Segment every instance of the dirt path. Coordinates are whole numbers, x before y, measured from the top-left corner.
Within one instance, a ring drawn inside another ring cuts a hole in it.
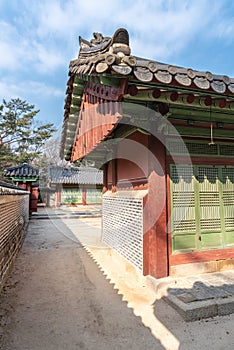
[[[61,234],[61,222],[59,231],[49,220],[32,220],[29,226],[29,231],[19,256],[13,273],[0,298],[1,306],[0,310],[1,328],[1,350],[55,350],[100,349],[104,350],[117,349],[162,349],[161,345],[152,335],[149,329],[143,326],[140,318],[135,316],[132,311],[117,293],[73,235],[71,231],[64,226],[63,231],[66,235]]]
[[[133,271],[120,262],[100,243],[100,220],[71,218],[67,219],[42,220],[36,219],[30,221],[28,233],[22,249],[17,259],[14,271],[6,287],[0,296],[0,350],[7,350],[100,350],[141,350],[150,349],[158,350],[162,349],[169,350],[234,350],[234,314],[225,316],[187,323],[181,318],[177,312],[156,296],[154,292],[146,286],[144,280],[137,279]],[[77,237],[88,245],[87,252],[80,244]]]

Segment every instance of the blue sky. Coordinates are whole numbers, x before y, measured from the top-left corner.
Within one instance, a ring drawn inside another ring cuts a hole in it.
[[[123,27],[129,31],[132,54],[166,63],[234,77],[234,2],[229,0],[117,0],[11,0],[0,0],[0,101],[18,97],[34,105],[40,112],[38,116],[42,122],[54,122],[59,128],[63,120],[63,109],[68,71],[69,61],[77,57],[79,49],[78,38],[79,34],[86,39],[92,39],[92,32],[100,32],[105,36],[112,36],[116,29]]]

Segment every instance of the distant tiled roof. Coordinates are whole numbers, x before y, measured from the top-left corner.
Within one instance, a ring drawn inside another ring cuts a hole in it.
[[[22,163],[24,164],[18,166],[10,167],[4,170],[3,175],[4,177],[11,178],[16,178],[29,179],[27,180],[38,178],[39,176],[39,169],[30,165],[26,163]]]
[[[75,184],[102,184],[103,182],[103,172],[100,170],[95,168],[81,167],[62,167],[58,166],[56,167],[51,167],[49,170],[49,176],[51,183]]]

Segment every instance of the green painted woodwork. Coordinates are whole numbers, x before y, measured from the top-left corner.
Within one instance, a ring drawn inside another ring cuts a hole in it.
[[[7,177],[9,178],[15,182],[20,182],[24,181],[29,182],[34,182],[38,181],[38,177]]]
[[[234,158],[234,143],[228,143],[215,142],[215,144],[211,145],[208,142],[200,141],[185,140],[182,142],[174,138],[168,138],[167,143],[167,154],[184,156],[188,155],[193,156],[205,157],[210,156],[208,157],[222,158],[226,157],[227,158]]]
[[[113,74],[102,73],[104,74],[99,74],[97,75],[93,74],[84,76],[84,80],[95,83],[95,84],[99,84],[107,86],[119,87],[123,79],[125,79],[125,77],[121,75],[115,74],[113,77]]]
[[[108,86],[119,87],[121,80],[121,79],[114,77],[111,75],[102,74],[100,77],[100,84]]]
[[[213,114],[231,113],[233,116],[234,106],[230,103],[226,105],[226,106],[222,108],[217,105],[213,104],[210,109],[210,106],[205,106],[204,103],[202,105],[202,96],[196,98],[196,100],[190,104],[182,101],[183,92],[181,95],[181,91],[178,91],[179,95],[179,98],[171,102],[169,95],[175,93],[175,91],[161,91],[161,96],[155,97],[153,96],[158,94],[154,89],[140,89],[137,94],[132,96],[129,94],[124,94],[125,101],[133,102],[137,101],[154,102],[158,103],[161,102],[170,103],[170,112],[174,115],[195,115],[193,116],[202,115],[206,115],[210,116],[212,110],[212,116]],[[233,98],[231,101],[229,95],[228,102],[233,102]],[[221,100],[220,96],[217,98]],[[201,98],[201,104],[199,101]]]
[[[73,114],[78,113],[80,111],[80,107],[76,105],[73,105],[73,103],[70,107],[70,113]]]
[[[185,165],[176,165],[172,164],[170,169],[171,197],[171,217],[172,247],[173,253],[179,253],[183,252],[225,248],[234,246],[234,167],[201,165],[195,165],[191,166]]]
[[[192,104],[188,106],[186,105],[181,106],[177,105],[174,105],[170,104],[170,112],[172,116],[172,117],[180,119],[186,119],[190,117],[192,119],[194,118],[195,121],[205,121],[210,120],[215,121],[219,119],[220,120],[228,121],[233,123],[233,109],[231,109],[227,107],[225,108],[211,107],[203,108],[205,107],[197,108]]]
[[[193,172],[193,168],[190,166],[179,166],[171,165],[170,177],[171,177],[171,219],[172,242],[173,251],[189,251],[198,249],[197,244],[196,234],[197,230],[196,225],[196,218],[194,189]]]
[[[82,188],[63,188],[61,194],[61,204],[81,204],[82,202]],[[102,201],[102,189],[97,188],[93,189],[86,189],[86,203],[88,204],[97,203],[101,203]]]
[[[79,107],[81,103],[82,99],[82,95],[80,95],[72,94],[72,102],[73,106],[77,106]]]
[[[196,250],[196,236],[193,234],[189,235],[189,234],[185,235],[177,235],[175,239],[173,241],[174,245],[173,247],[175,251],[179,251],[183,250],[183,252],[188,252],[192,250]]]
[[[76,76],[75,82],[81,83],[81,84],[85,82],[86,81],[91,82],[95,84],[100,84],[112,86],[119,86],[121,79],[120,79],[115,76],[115,78],[112,77],[105,74],[97,74],[99,75],[92,74],[88,75],[78,74]],[[122,75],[121,78],[123,78]]]
[[[82,203],[82,189],[76,188],[63,188],[61,192],[61,204],[67,204],[78,203]]]
[[[84,79],[81,78],[76,74],[74,78],[74,83],[77,84],[84,84]]]
[[[84,84],[79,83],[75,84],[74,82],[73,87],[72,94],[75,95],[81,95],[83,93],[84,85]]]
[[[224,222],[226,230],[225,231],[225,240],[227,244],[233,244],[234,240],[234,171],[233,167],[224,167],[226,168],[222,168],[222,174],[221,172],[223,186],[222,187],[222,193]]]
[[[96,189],[87,189],[86,192],[86,203],[88,204],[97,203],[101,203],[102,201],[102,189],[98,189],[94,188]]]
[[[77,126],[78,118],[75,119],[77,120],[73,119],[72,120],[68,119],[67,126],[67,130],[74,131],[72,130],[76,130]]]
[[[100,76],[98,75],[93,74],[89,75],[88,75],[79,74],[80,79],[82,79],[84,83],[84,81],[86,81],[91,82],[97,84],[101,83],[100,82]]]
[[[199,127],[193,126],[195,127],[187,126],[188,125],[180,126],[176,125],[174,126],[169,126],[167,134],[172,136],[177,134],[178,133],[183,137],[193,136],[196,137],[196,136],[201,137],[210,137],[211,132],[209,127],[207,128]],[[213,138],[221,138],[234,139],[234,134],[233,129],[225,129],[217,128],[213,125]],[[175,130],[176,128],[177,132]]]

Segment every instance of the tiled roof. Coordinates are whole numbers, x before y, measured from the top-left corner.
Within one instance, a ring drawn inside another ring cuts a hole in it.
[[[4,177],[11,178],[20,178],[25,179],[25,178],[30,180],[32,178],[34,179],[39,177],[39,169],[30,165],[26,163],[22,163],[24,164],[18,166],[10,167],[4,170],[3,175]]]
[[[0,180],[0,194],[9,194],[20,193],[24,193],[26,192],[27,194],[27,191],[19,187],[12,184],[8,183],[5,182]]]
[[[126,29],[121,28],[116,31],[112,37],[104,37],[99,33],[94,33],[94,38],[90,42],[80,38],[80,50],[77,58],[70,62],[64,110],[64,116],[60,149],[60,157],[73,161],[82,158],[73,157],[78,129],[81,114],[86,102],[95,105],[105,103],[108,109],[116,101],[133,102],[145,100],[156,103],[161,114],[165,115],[169,105],[205,108],[209,109],[213,108],[220,111],[225,109],[230,114],[234,109],[234,77],[214,74],[208,71],[199,71],[189,68],[180,67],[131,55],[131,50],[129,44],[129,36]],[[99,138],[98,142],[103,141]]]
[[[90,184],[94,185],[103,183],[103,172],[100,170],[95,168],[81,167],[62,167],[56,166],[58,167],[51,167],[49,170],[49,178],[52,184],[53,183],[74,184]]]
[[[103,38],[100,33],[99,43],[92,39],[90,43],[80,38],[80,51],[77,59],[70,61],[70,74],[74,73],[82,75],[89,75],[93,73],[109,73],[114,72],[124,76],[128,76],[132,75],[138,80],[144,82],[150,82],[154,81],[165,84],[169,84],[173,83],[186,87],[195,87],[204,90],[212,90],[217,93],[227,93],[234,94],[234,79],[224,75],[217,75],[207,71],[204,72],[163,63],[148,59],[141,58],[130,55],[131,51],[129,46],[128,33],[126,30],[121,28],[116,31],[112,38]]]

